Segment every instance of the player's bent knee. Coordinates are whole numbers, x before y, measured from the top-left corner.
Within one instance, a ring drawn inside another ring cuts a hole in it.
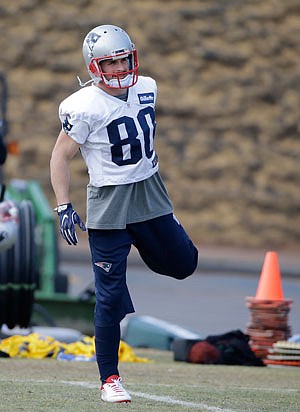
[[[194,270],[187,272],[179,272],[173,275],[172,277],[178,280],[183,280],[187,278],[193,274],[195,270],[194,268]]]
[[[198,261],[198,252],[195,256],[194,261],[184,265],[181,267],[177,267],[177,270],[173,273],[172,277],[178,280],[183,280],[192,275],[195,271],[197,267]]]

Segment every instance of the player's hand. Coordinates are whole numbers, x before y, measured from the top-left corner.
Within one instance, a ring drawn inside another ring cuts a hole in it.
[[[78,240],[75,228],[75,223],[79,226],[82,231],[86,231],[85,225],[79,216],[73,208],[71,203],[68,203],[57,206],[54,210],[58,213],[59,218],[61,236],[66,240],[69,245],[76,245],[78,242]]]

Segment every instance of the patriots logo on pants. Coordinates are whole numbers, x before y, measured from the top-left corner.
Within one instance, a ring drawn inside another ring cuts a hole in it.
[[[97,266],[101,268],[108,273],[110,270],[112,266],[112,264],[111,263],[103,262],[95,262],[94,264]]]

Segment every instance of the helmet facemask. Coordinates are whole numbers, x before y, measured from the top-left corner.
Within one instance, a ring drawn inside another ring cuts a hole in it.
[[[125,52],[119,53],[113,56],[105,56],[105,58],[92,58],[89,67],[89,71],[95,82],[99,82],[103,83],[106,87],[114,89],[126,89],[133,86],[137,82],[138,76],[138,63],[137,54],[136,50],[129,52]],[[127,56],[129,63],[129,70],[122,72],[104,72],[102,69],[102,61],[113,59],[111,60],[126,58]],[[112,79],[108,80],[109,76]]]

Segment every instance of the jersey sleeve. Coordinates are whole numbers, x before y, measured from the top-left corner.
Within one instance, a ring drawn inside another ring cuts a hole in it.
[[[78,144],[84,144],[90,132],[90,128],[88,123],[84,119],[84,114],[67,108],[63,101],[59,108],[59,116],[62,126],[62,130],[69,136]]]
[[[153,83],[154,93],[154,104],[156,104],[157,97],[158,91],[157,84],[155,80],[153,79],[152,78],[154,85]]]

